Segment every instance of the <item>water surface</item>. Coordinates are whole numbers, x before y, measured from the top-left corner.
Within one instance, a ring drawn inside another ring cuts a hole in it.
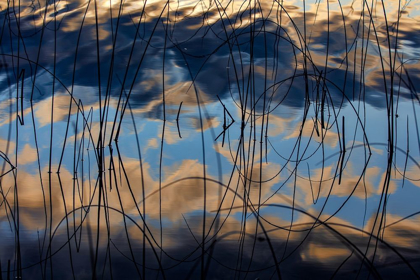
[[[417,116],[419,108],[420,4],[414,1],[176,1],[21,1],[0,3],[0,145],[2,170],[0,180],[1,271],[4,278],[43,279],[291,279],[362,278],[410,279],[420,278],[419,250],[420,138]]]

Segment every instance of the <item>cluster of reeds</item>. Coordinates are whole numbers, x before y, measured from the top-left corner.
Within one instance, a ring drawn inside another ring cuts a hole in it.
[[[407,12],[413,3],[394,0],[395,10],[383,1],[298,1],[292,5],[283,1],[175,1],[89,1],[7,1],[0,4],[1,34],[0,92],[1,96],[0,155],[3,160],[0,180],[1,234],[7,237],[0,254],[0,279],[105,278],[131,277],[141,279],[164,278],[287,278],[294,274],[289,267],[306,269],[297,274],[309,276],[315,271],[323,278],[341,276],[385,278],[398,272],[384,270],[387,256],[411,277],[419,278],[417,259],[410,258],[396,240],[386,238],[386,232],[407,231],[414,241],[418,230],[400,226],[420,213],[416,211],[387,223],[389,201],[396,188],[413,187],[419,179],[411,177],[420,167],[412,150],[420,147],[416,111],[420,102],[416,89],[418,59],[413,54],[405,57],[401,36],[406,40],[418,29],[408,26]],[[318,271],[315,264],[306,265],[303,256],[310,246],[345,248],[345,257],[330,259],[331,265]],[[179,142],[186,143],[179,162],[193,158],[197,162],[183,167],[187,172],[171,177],[165,161],[177,146],[171,144],[174,130]],[[158,122],[159,133],[156,157],[144,156],[148,147],[142,125]],[[363,202],[360,227],[343,221],[341,216],[354,201]],[[378,168],[384,172],[374,191],[370,188],[372,158],[380,148]],[[31,171],[27,173],[24,162],[29,156],[21,153],[27,142],[34,148]],[[386,139],[379,142],[374,134],[385,130]],[[410,103],[413,111],[399,111],[401,105]],[[372,120],[374,107],[383,115]],[[28,217],[36,220],[36,228],[29,226]],[[303,206],[305,194],[311,202]],[[27,186],[29,173],[33,186]],[[31,199],[40,203],[33,207]]]

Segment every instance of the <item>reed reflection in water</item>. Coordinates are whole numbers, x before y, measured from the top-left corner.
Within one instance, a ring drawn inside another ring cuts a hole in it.
[[[420,230],[418,200],[420,196],[420,135],[417,123],[420,43],[420,4],[412,1],[152,1],[22,1],[3,1],[0,5],[0,152],[2,166],[0,178],[0,279],[231,279],[420,278],[419,254]]]

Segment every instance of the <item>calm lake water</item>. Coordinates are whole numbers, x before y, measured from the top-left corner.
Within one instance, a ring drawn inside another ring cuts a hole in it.
[[[392,279],[420,279],[420,134],[417,116],[420,112],[420,1],[305,1],[133,0],[14,1],[0,2],[0,207],[0,279]]]

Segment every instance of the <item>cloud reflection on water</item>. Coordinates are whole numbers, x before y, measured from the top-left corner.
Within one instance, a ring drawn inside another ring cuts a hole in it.
[[[274,264],[277,259],[283,277],[306,278],[345,277],[414,277],[419,268],[416,258],[419,252],[412,244],[418,244],[418,216],[399,221],[418,210],[414,201],[419,195],[416,124],[418,71],[418,5],[409,3],[398,13],[399,1],[386,1],[388,32],[380,2],[369,8],[353,1],[308,3],[303,14],[302,1],[290,1],[282,7],[279,2],[203,1],[125,1],[118,21],[120,1],[78,1],[49,3],[48,8],[32,1],[21,1],[20,14],[17,8],[1,6],[0,20],[4,23],[1,35],[0,102],[0,150],[6,154],[2,162],[0,223],[5,237],[0,241],[2,270],[9,259],[17,265],[21,257],[24,276],[49,278],[50,251],[58,253],[52,257],[54,277],[72,279],[70,261],[74,262],[76,278],[91,278],[94,271],[102,271],[111,262],[114,278],[136,277],[146,271],[145,279],[165,275],[169,278],[199,278],[205,273],[209,279],[255,277],[268,278],[276,274]],[[394,143],[399,149],[389,165],[386,128],[391,119],[386,111],[392,87],[397,108],[392,112]],[[23,109],[15,97],[19,93],[17,79],[24,68]],[[389,54],[393,54],[398,20],[398,57],[391,73]],[[55,35],[57,40],[55,69],[53,64]],[[15,125],[23,115],[26,125]],[[38,51],[41,33],[43,37],[39,58]],[[55,19],[60,27],[54,32]],[[18,22],[22,37],[18,39]]]

